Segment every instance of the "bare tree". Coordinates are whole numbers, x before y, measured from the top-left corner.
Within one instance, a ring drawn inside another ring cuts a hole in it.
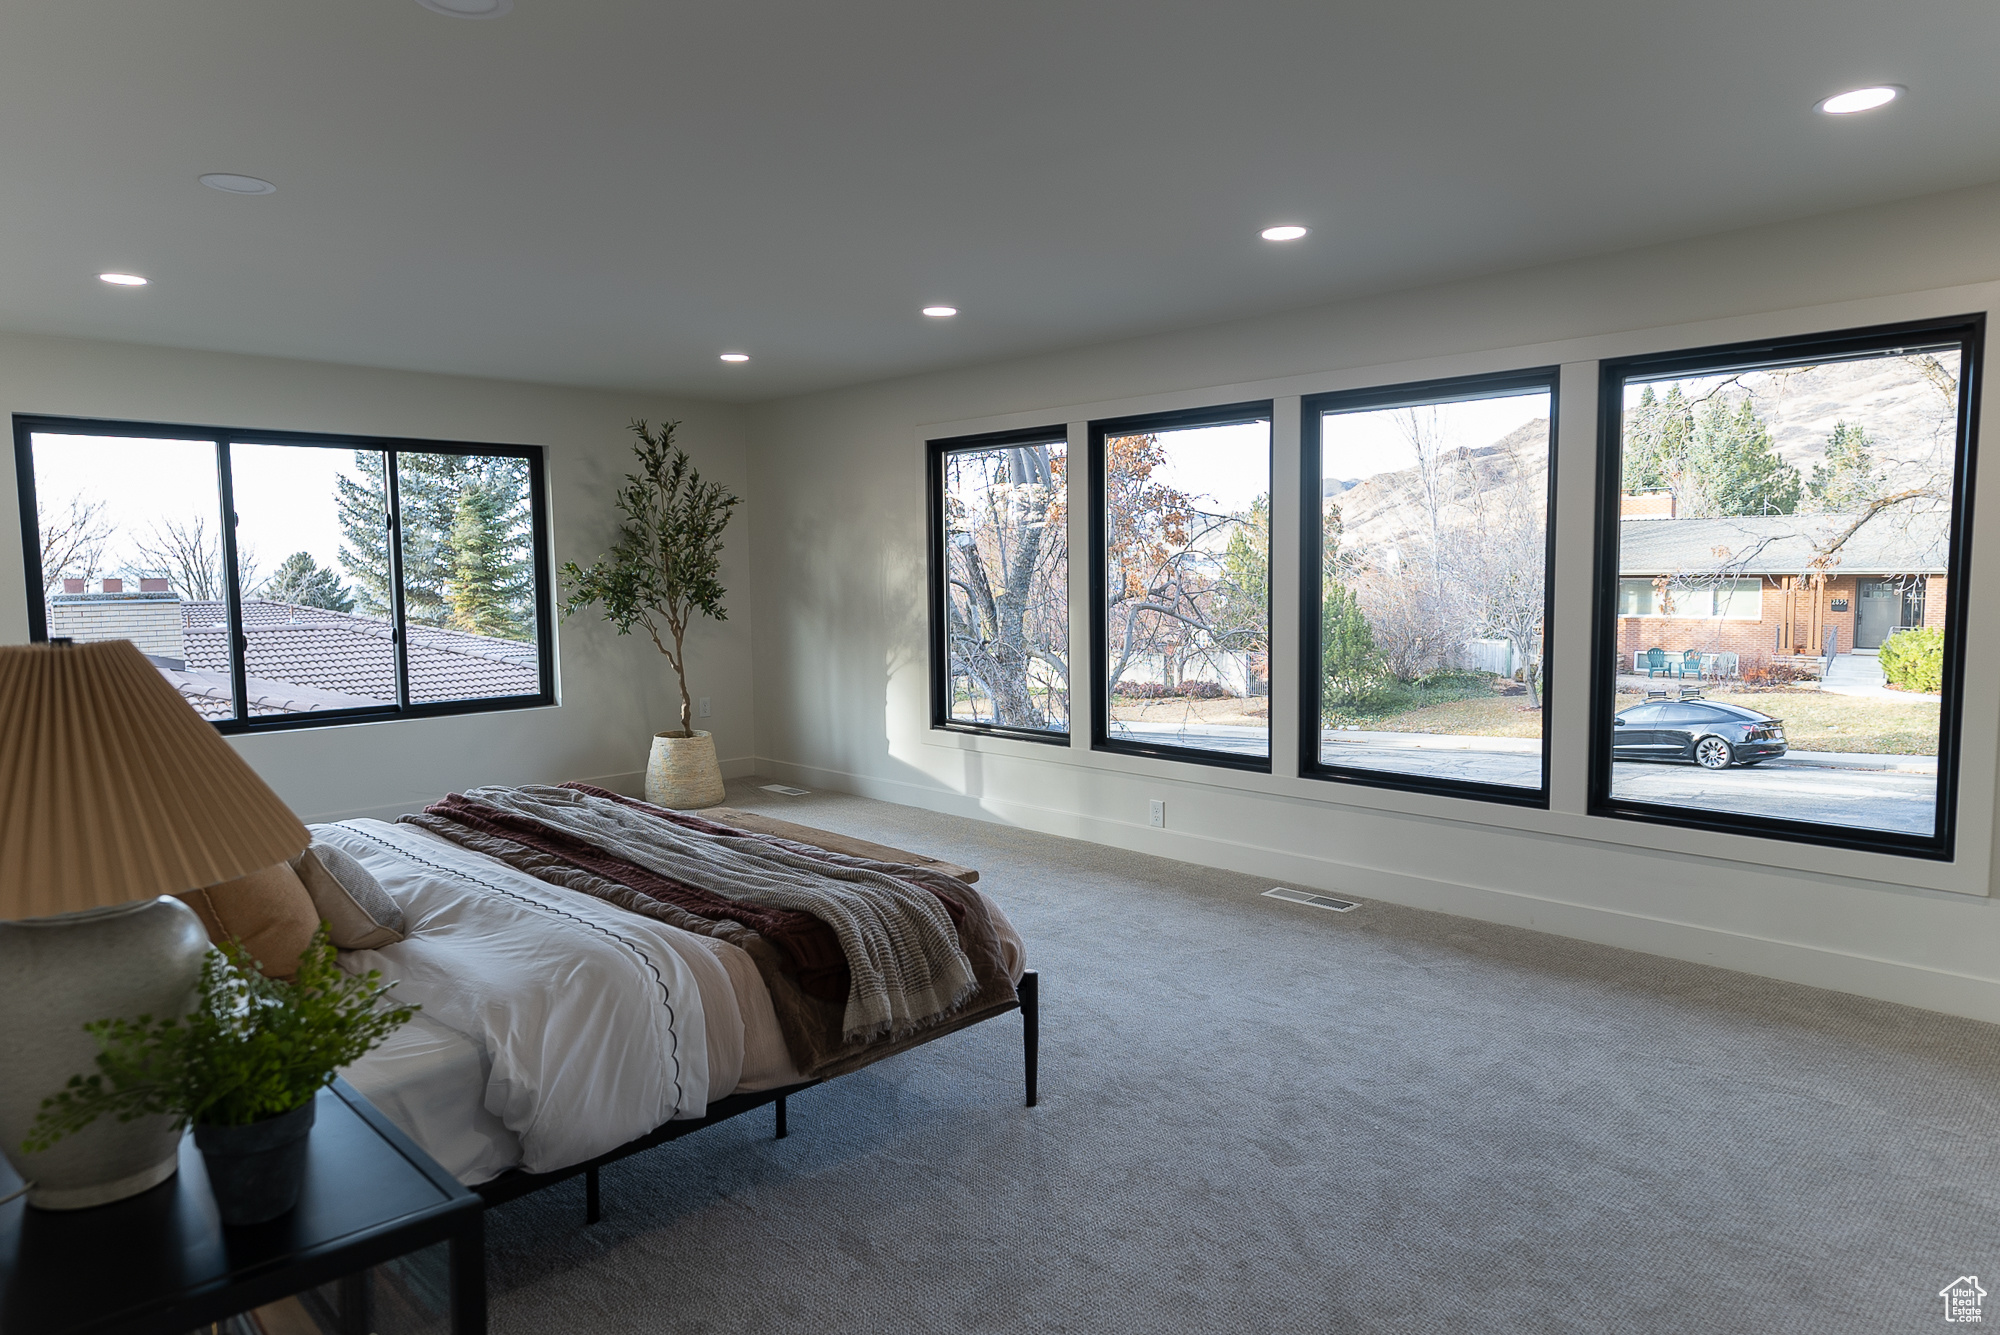
[[[1509,641],[1520,663],[1533,706],[1539,708],[1543,626],[1546,604],[1547,537],[1544,502],[1533,485],[1533,472],[1517,443],[1504,451],[1475,460],[1462,455],[1461,494],[1471,522],[1454,530],[1441,563],[1449,568],[1452,584],[1465,592],[1467,635]]]
[[[1910,560],[1941,568],[1949,535],[1948,519],[1955,480],[1959,393],[1956,360],[1926,353],[1893,358],[1907,369],[1911,382],[1927,382],[1938,395],[1929,428],[1870,439],[1888,489],[1848,509],[1820,514],[1796,531],[1809,539],[1807,555],[1792,574],[1817,596],[1836,575],[1857,535],[1889,529],[1904,535]],[[1731,596],[1754,568],[1773,579],[1765,552],[1790,530],[1775,534],[1746,522],[1741,541],[1716,545],[1707,561],[1656,576],[1654,583],[1660,609],[1667,616],[1706,617],[1717,601]],[[1750,397],[1783,397],[1799,380],[1829,368],[1813,365],[1728,377],[1726,384]],[[1711,627],[1712,647],[1719,648],[1723,622],[1718,614]],[[1921,575],[1907,574],[1899,582],[1921,592],[1924,581]]]
[[[1157,435],[1113,437],[1106,440],[1108,688],[1114,688],[1139,658],[1159,657],[1166,675],[1177,680],[1185,664],[1224,652],[1223,640],[1243,638],[1242,628],[1222,626],[1222,615],[1234,589],[1224,559],[1229,540],[1251,517],[1202,509],[1196,499],[1153,478],[1155,470],[1167,460]]]
[[[1062,488],[1063,458],[1044,445],[955,453],[947,457],[946,504],[948,572],[947,647],[954,679],[962,672],[983,688],[993,703],[996,723],[1036,729],[1067,721],[1067,539]]]
[[[182,598],[197,601],[219,600],[226,596],[219,551],[219,541],[204,515],[198,514],[186,522],[170,519],[153,522],[147,538],[134,538],[133,546],[142,568],[163,573]],[[249,587],[255,566],[254,558],[242,572],[244,588]]]
[[[64,578],[80,578],[87,582],[95,578],[102,563],[104,551],[112,535],[111,525],[104,517],[105,503],[73,495],[64,511],[56,512],[38,502],[37,515],[40,543],[40,560],[45,596],[58,591]]]

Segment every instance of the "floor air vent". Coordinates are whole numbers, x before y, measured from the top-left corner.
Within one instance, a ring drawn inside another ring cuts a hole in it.
[[[798,796],[809,795],[809,790],[781,784],[759,785],[763,790],[787,796]]]
[[[1281,887],[1276,887],[1263,892],[1263,896],[1327,909],[1338,912],[1347,912],[1357,908],[1359,902]]]

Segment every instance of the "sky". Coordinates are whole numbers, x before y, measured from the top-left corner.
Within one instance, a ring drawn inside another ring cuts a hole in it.
[[[1322,415],[1322,477],[1353,482],[1414,466],[1418,457],[1398,424],[1403,408],[1386,408]],[[1488,446],[1526,423],[1549,415],[1549,395],[1545,390],[1438,405],[1434,408],[1448,448]]]
[[[1270,422],[1259,422],[1158,432],[1167,460],[1152,473],[1152,480],[1177,489],[1218,513],[1233,514],[1247,511],[1255,498],[1270,491]]]
[[[198,514],[207,517],[212,532],[220,509],[213,442],[34,434],[36,500],[45,513],[65,511],[72,496],[102,503],[115,535],[108,547],[102,573],[114,574],[139,560],[130,538],[148,536],[154,525],[169,520],[186,524]],[[262,577],[293,551],[308,550],[319,564],[344,575],[337,561],[341,536],[334,497],[337,476],[357,477],[353,449],[235,444],[231,450],[240,549],[254,553]]]

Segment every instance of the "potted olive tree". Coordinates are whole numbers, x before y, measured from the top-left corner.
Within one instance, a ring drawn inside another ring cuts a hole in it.
[[[695,614],[719,621],[727,619],[719,573],[722,534],[739,499],[718,484],[704,483],[686,452],[673,442],[679,422],[665,422],[656,434],[643,419],[631,424],[640,471],[628,475],[616,498],[624,518],[619,539],[608,554],[585,569],[573,562],[562,565],[565,616],[596,606],[622,636],[641,626],[676,674],[680,693],[680,728],[654,734],[646,779],[646,800],[666,808],[687,809],[716,805],[726,795],[711,733],[693,729],[683,641]]]
[[[412,1016],[415,1008],[387,1005],[379,971],[357,976],[342,971],[323,923],[289,982],[264,976],[237,942],[208,952],[193,1009],[181,1017],[96,1020],[85,1027],[100,1044],[96,1073],[71,1077],[66,1088],[44,1100],[24,1147],[38,1153],[108,1113],[121,1121],[168,1113],[181,1126],[193,1124],[222,1222],[233,1225],[261,1223],[288,1212],[297,1203],[318,1090]]]

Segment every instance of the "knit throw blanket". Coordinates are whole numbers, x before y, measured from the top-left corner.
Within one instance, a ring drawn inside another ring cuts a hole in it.
[[[465,795],[479,803],[574,836],[630,862],[734,902],[810,914],[830,927],[846,960],[851,981],[842,1023],[843,1037],[850,1042],[902,1037],[954,1011],[979,986],[948,912],[936,896],[893,876],[866,868],[835,865],[749,837],[707,833],[665,821],[624,803],[567,788],[534,786],[474,788]]]

